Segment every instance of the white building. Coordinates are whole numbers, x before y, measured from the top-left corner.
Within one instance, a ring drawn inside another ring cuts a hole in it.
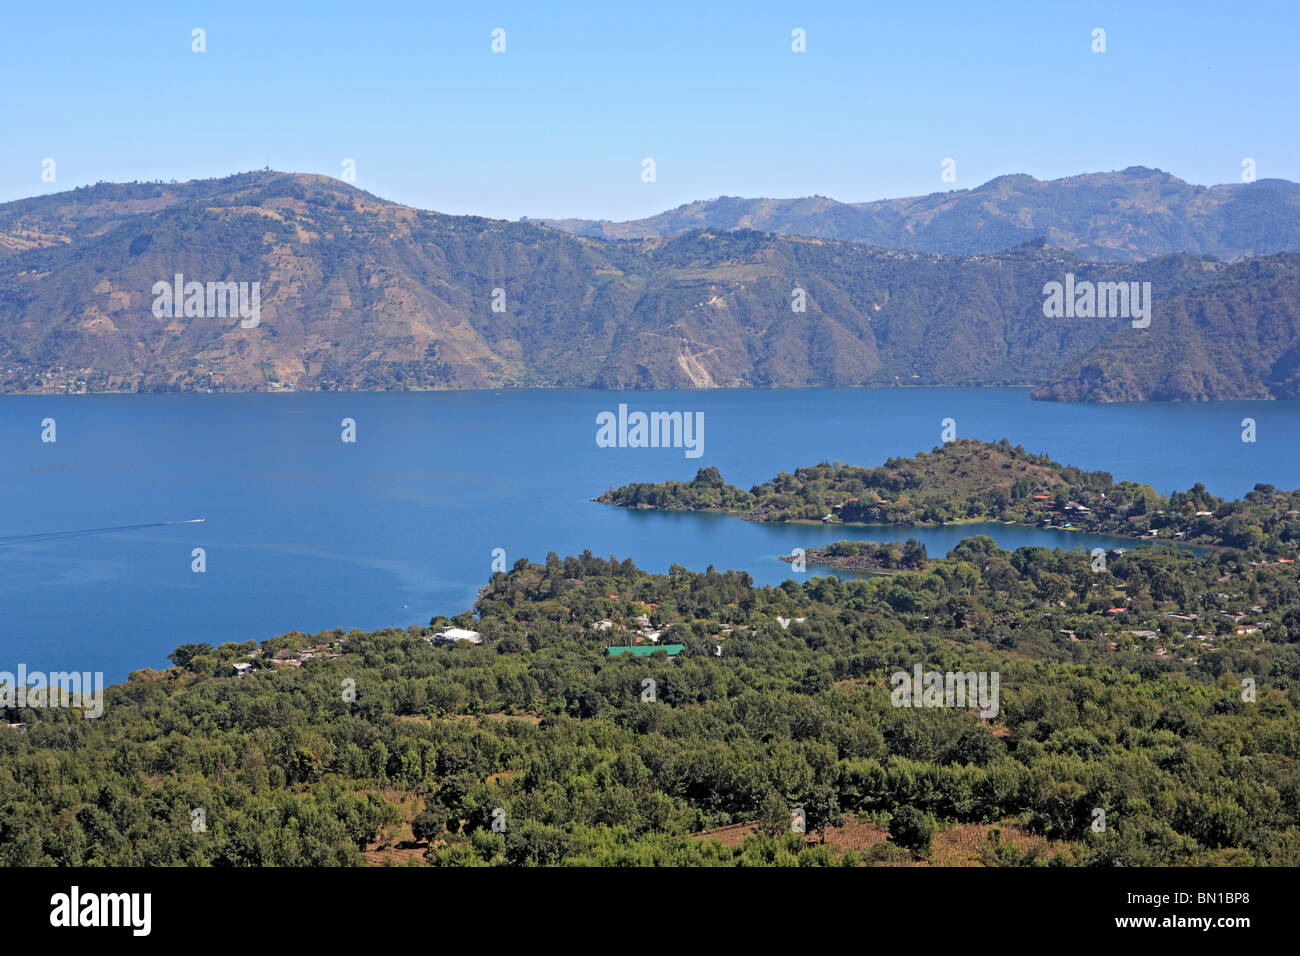
[[[453,644],[460,641],[465,641],[474,645],[482,644],[482,638],[480,632],[454,627],[447,627],[432,637],[434,642],[442,644]]]

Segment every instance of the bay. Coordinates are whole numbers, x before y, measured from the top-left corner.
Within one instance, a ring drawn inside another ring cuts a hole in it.
[[[884,541],[918,537],[935,557],[969,534],[988,534],[1006,548],[1031,545],[1082,549],[1131,541],[993,524],[906,528],[753,524],[728,516],[634,512],[590,502],[591,497],[627,481],[689,480],[699,467],[716,466],[727,480],[746,488],[784,471],[830,459],[869,466],[939,445],[943,418],[955,419],[957,436],[1011,442],[1061,461],[1150,484],[1164,494],[1202,481],[1213,493],[1236,498],[1260,482],[1300,487],[1300,402],[1092,405],[1032,402],[1025,388],[606,392],[585,390],[207,395],[0,396],[0,669],[95,670],[116,681],[135,668],[166,666],[165,655],[180,643],[261,640],[292,629],[403,627],[467,609],[491,572],[493,549],[540,562],[548,552],[628,557],[647,570],[737,568],[770,585],[796,575],[777,556],[843,537]],[[703,455],[690,459],[682,448],[600,448],[595,417],[621,403],[633,410],[704,413]],[[1244,418],[1255,419],[1257,442],[1241,441]],[[40,441],[45,418],[55,419],[57,441]],[[206,572],[192,571],[194,548],[205,549]],[[347,418],[355,421],[356,443],[341,441]]]

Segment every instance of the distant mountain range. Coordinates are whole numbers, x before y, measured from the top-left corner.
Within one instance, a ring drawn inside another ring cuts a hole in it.
[[[639,239],[677,235],[693,230],[753,229],[781,234],[828,238],[899,249],[955,255],[991,254],[1037,238],[1082,258],[1110,262],[1136,262],[1179,252],[1236,260],[1283,251],[1300,250],[1300,184],[1278,179],[1204,187],[1190,184],[1160,170],[1137,166],[1117,172],[1096,173],[1043,182],[1028,175],[1004,175],[973,189],[952,190],[923,196],[848,204],[823,197],[781,199],[724,197],[691,203],[646,219],[618,222],[571,219],[540,221],[577,235],[611,239]]]
[[[1295,393],[1299,256],[1283,254],[1233,263],[1179,252],[1143,262],[1100,262],[1035,240],[989,254],[933,254],[826,238],[713,228],[660,238],[617,242],[577,236],[541,224],[444,215],[390,203],[329,177],[266,171],[198,182],[105,184],[0,205],[0,389],[6,392],[429,388],[533,386],[653,387],[931,385],[1032,385],[1043,398],[1092,400],[1288,396]],[[1156,308],[1149,328],[1133,328],[1128,318],[1047,318],[1043,288],[1068,276],[1081,283],[1150,282]],[[169,286],[179,273],[187,283],[260,283],[260,321],[246,328],[237,317],[156,315],[156,285]],[[1261,183],[1199,191],[1195,204],[1178,200],[1186,183],[1174,189],[1169,208],[1221,206],[1219,216],[1239,219],[1251,204],[1274,228],[1258,230],[1258,252],[1293,228],[1295,186]],[[1092,239],[1099,248],[1121,248],[1120,238],[1098,228]]]

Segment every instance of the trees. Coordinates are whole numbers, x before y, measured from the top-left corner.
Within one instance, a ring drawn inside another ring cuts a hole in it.
[[[178,646],[168,657],[175,665],[184,669],[189,668],[192,661],[197,657],[207,655],[213,651],[213,647],[206,643],[189,643]]]
[[[928,856],[936,827],[934,818],[910,805],[906,805],[899,808],[891,817],[889,824],[890,838],[899,845],[909,850],[917,857]]]
[[[27,722],[27,733],[0,728],[0,862],[36,865],[298,865],[353,864],[408,811],[415,839],[435,842],[427,857],[440,865],[554,865],[558,862],[795,865],[845,859],[828,833],[848,814],[893,814],[890,845],[867,854],[872,862],[896,861],[898,852],[924,853],[940,826],[1030,820],[1063,841],[1066,860],[1111,863],[1300,862],[1292,812],[1297,791],[1292,754],[1300,723],[1292,688],[1300,684],[1300,591],[1292,568],[1225,553],[1202,557],[1149,547],[1115,558],[1105,575],[1094,574],[1086,554],[1030,548],[1009,555],[986,540],[969,539],[925,570],[879,579],[758,587],[743,573],[676,569],[664,576],[587,555],[494,575],[476,605],[486,644],[448,655],[401,630],[324,634],[345,652],[247,679],[201,670],[138,673],[126,686],[108,689],[103,717],[81,721],[64,710],[6,708],[7,720]],[[934,672],[1000,672],[1003,694],[995,721],[982,721],[966,707],[893,707],[888,677],[917,663]],[[688,647],[676,660],[609,658],[591,621],[646,608]],[[1159,594],[1139,621],[1109,616],[1097,578],[1120,595]],[[173,660],[228,660],[249,647],[179,648]],[[700,833],[734,825],[759,829],[740,846],[696,838]],[[794,806],[825,843],[812,849],[789,829]],[[1228,618],[1214,635],[1217,614],[1273,625],[1240,637]],[[1032,581],[1056,578],[1068,607],[1056,606]],[[1091,834],[1088,815],[1099,805],[1110,813],[1108,834]],[[339,701],[339,679],[356,678],[360,700]],[[1243,701],[1239,674],[1257,678],[1258,700]],[[1002,847],[985,852],[996,862],[1033,862]],[[659,682],[654,704],[638,698],[645,674]],[[207,831],[190,832],[190,812],[205,807]],[[1192,629],[1215,637],[1191,649],[1181,635]],[[1163,616],[1182,600],[1197,623]],[[506,815],[507,832],[491,829],[497,807]],[[975,615],[979,640],[962,628]],[[288,634],[267,647],[302,641]]]
[[[512,866],[556,866],[576,851],[577,845],[570,835],[558,828],[537,823],[525,823],[521,828],[509,830],[505,838],[505,857]]]
[[[824,784],[818,784],[811,788],[803,802],[803,806],[806,816],[806,826],[817,833],[824,844],[827,827],[841,826],[843,822],[836,789]]]

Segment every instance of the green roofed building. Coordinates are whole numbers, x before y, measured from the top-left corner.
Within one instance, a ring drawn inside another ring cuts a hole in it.
[[[607,647],[606,651],[609,655],[614,656],[629,653],[635,656],[648,656],[659,650],[665,651],[671,659],[683,650],[684,645],[678,644],[665,644],[660,645],[614,646]]]

